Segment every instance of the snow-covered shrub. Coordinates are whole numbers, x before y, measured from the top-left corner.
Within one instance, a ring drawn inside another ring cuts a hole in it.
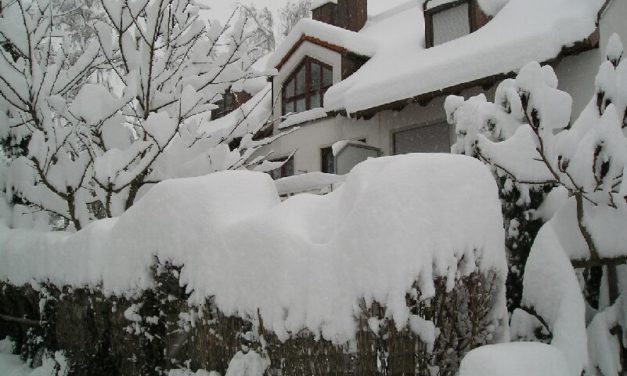
[[[464,353],[476,346],[504,340],[507,330],[504,283],[506,271],[501,210],[495,183],[488,169],[478,160],[463,156],[417,154],[368,160],[354,168],[339,189],[325,196],[301,195],[280,202],[274,183],[267,174],[247,171],[227,171],[194,178],[172,179],[158,184],[121,217],[95,222],[77,233],[42,233],[0,227],[0,278],[12,292],[36,281],[46,281],[56,313],[49,342],[62,348],[80,365],[89,357],[133,355],[135,369],[187,367],[224,372],[235,353],[253,351],[270,362],[269,369],[304,374],[322,373],[321,369],[382,370],[405,373],[438,368],[444,374],[454,374]],[[0,312],[12,317],[16,304],[0,304]],[[39,323],[38,310],[24,316]],[[468,187],[455,184],[460,175],[469,183]],[[92,345],[79,347],[81,335]],[[22,296],[38,303],[39,296]]]
[[[508,254],[507,302],[509,311],[512,312],[520,306],[522,297],[522,281],[524,269],[535,236],[545,220],[543,216],[537,215],[538,211],[548,192],[556,185],[552,182],[541,184],[530,184],[518,180],[507,174],[485,159],[477,146],[477,139],[480,134],[495,142],[501,142],[510,137],[515,129],[524,123],[524,119],[507,115],[512,112],[509,97],[512,93],[509,81],[506,81],[497,89],[495,103],[490,103],[483,94],[465,100],[457,96],[449,96],[445,103],[448,121],[456,126],[457,141],[452,148],[452,153],[472,156],[484,161],[491,167],[499,188],[499,194],[502,204],[505,232],[505,243]]]
[[[32,1],[18,0],[3,6],[0,22],[0,35],[4,48],[0,48],[0,132],[2,154],[9,160],[0,167],[0,192],[4,192],[13,212],[6,219],[12,227],[70,228],[79,229],[97,218],[118,216],[134,204],[139,197],[155,183],[173,177],[196,176],[216,171],[256,166],[264,158],[252,158],[255,151],[272,140],[253,137],[267,122],[271,103],[269,90],[264,90],[245,108],[218,124],[211,121],[211,111],[227,89],[255,76],[248,54],[247,18],[243,18],[223,27],[217,22],[207,25],[201,20],[196,2],[189,0],[157,1],[123,0],[101,1],[102,14],[89,25],[93,29],[83,51],[72,50],[71,29],[57,26],[68,14],[58,7],[64,2],[45,0]]]
[[[627,311],[622,309],[623,275],[624,267],[616,268],[627,260],[627,188],[623,178],[627,161],[627,115],[627,61],[622,58],[622,45],[617,35],[613,35],[608,44],[607,60],[600,66],[595,85],[595,96],[571,125],[571,97],[557,88],[557,78],[551,67],[531,63],[522,68],[516,79],[505,80],[497,89],[495,103],[488,103],[484,97],[475,97],[466,101],[458,97],[449,97],[446,104],[449,120],[457,125],[458,142],[455,148],[478,157],[493,168],[498,176],[526,186],[555,186],[538,207],[535,216],[547,221],[536,235],[524,272],[522,304],[524,311],[515,311],[512,320],[512,336],[530,339],[542,337],[563,352],[572,373],[578,375],[587,364],[589,373],[617,374],[622,369],[621,348],[624,344],[622,330]],[[592,281],[583,269],[576,272],[573,267],[580,269],[603,268],[602,283]],[[592,304],[585,304],[579,283],[583,285]],[[600,285],[601,292],[589,293]]]

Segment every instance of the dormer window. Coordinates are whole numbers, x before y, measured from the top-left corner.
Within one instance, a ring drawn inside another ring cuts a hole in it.
[[[487,23],[488,18],[481,9],[477,0],[427,0],[424,4],[425,34],[427,48],[439,45],[458,38],[473,32],[477,30]]]
[[[333,83],[333,76],[332,67],[310,57],[306,57],[296,68],[285,81],[283,85],[282,98],[283,114],[295,112],[300,112],[323,106],[323,96],[326,91]]]

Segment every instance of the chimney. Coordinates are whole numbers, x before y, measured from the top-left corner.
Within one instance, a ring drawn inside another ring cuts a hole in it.
[[[357,32],[364,26],[367,20],[367,0],[320,0],[314,2],[312,10],[312,16],[314,20],[320,21],[349,30]]]

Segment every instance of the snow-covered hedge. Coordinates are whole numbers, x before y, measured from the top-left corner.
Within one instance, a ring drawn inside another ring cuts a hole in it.
[[[47,320],[39,314],[40,297],[49,302],[57,337],[72,326],[62,320],[100,320],[109,313],[112,345],[129,335],[141,338],[147,348],[158,336],[149,329],[165,324],[169,337],[160,341],[176,341],[171,331],[197,330],[191,339],[182,335],[180,347],[185,343],[199,353],[230,353],[246,342],[259,343],[259,351],[276,364],[276,356],[294,341],[297,349],[309,338],[321,352],[335,351],[339,355],[356,351],[368,333],[374,343],[385,337],[384,346],[401,337],[413,354],[418,342],[432,365],[455,370],[461,355],[475,346],[500,340],[507,331],[504,284],[506,273],[501,212],[494,180],[484,164],[465,156],[435,155],[413,155],[369,160],[356,167],[341,188],[326,196],[298,195],[281,203],[272,180],[265,174],[245,171],[216,173],[204,177],[172,180],[161,183],[119,218],[98,221],[74,234],[0,229],[0,277],[5,283],[3,299],[29,300],[36,309],[14,312],[10,302],[0,308],[7,315]],[[257,333],[252,339],[236,336],[241,332]],[[90,342],[103,340],[92,332]],[[84,310],[91,301],[93,314]],[[76,324],[80,333],[89,327]],[[33,289],[30,299],[24,289]]]

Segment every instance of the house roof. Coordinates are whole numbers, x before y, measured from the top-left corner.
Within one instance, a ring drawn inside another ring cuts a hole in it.
[[[341,45],[370,58],[356,73],[331,87],[326,93],[324,101],[327,113],[344,111],[350,114],[357,114],[399,102],[406,103],[422,95],[434,94],[441,95],[444,90],[465,83],[477,83],[484,79],[514,72],[529,61],[546,62],[559,57],[565,49],[585,40],[596,30],[597,15],[605,0],[479,0],[479,4],[490,14],[498,10],[493,19],[480,29],[468,35],[428,49],[424,49],[424,20],[421,0],[413,0],[369,19],[364,28],[357,33],[309,20],[303,20],[279,47],[271,59],[275,66],[297,42],[304,35],[317,35],[327,43]]]
[[[348,51],[361,56],[370,57],[374,56],[377,45],[373,40],[361,34],[335,26],[311,19],[302,19],[294,28],[278,47],[268,60],[267,66],[279,69],[297,48],[306,41],[340,52]]]

